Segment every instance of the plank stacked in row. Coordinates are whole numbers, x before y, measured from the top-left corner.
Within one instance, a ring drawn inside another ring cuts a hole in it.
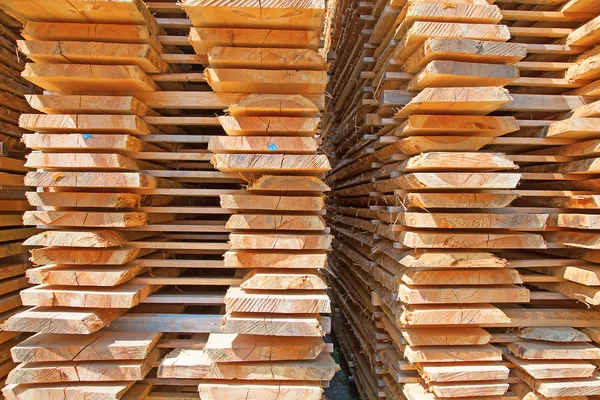
[[[520,66],[524,82],[511,90],[515,93],[560,93],[589,95],[594,97],[582,98],[588,105],[574,108],[566,113],[548,116],[540,123],[533,120],[531,127],[522,127],[520,135],[545,140],[549,146],[545,148],[521,148],[513,159],[520,165],[523,175],[522,190],[529,194],[514,201],[515,206],[541,210],[548,215],[547,232],[543,234],[548,249],[546,257],[559,258],[553,264],[541,263],[527,265],[519,271],[532,288],[541,288],[593,306],[599,305],[596,259],[585,254],[594,246],[589,246],[589,237],[596,237],[597,206],[593,205],[597,189],[594,183],[598,171],[593,166],[596,154],[586,149],[592,139],[600,137],[591,126],[580,130],[577,126],[593,125],[595,114],[590,109],[597,107],[598,94],[594,80],[598,78],[592,61],[596,52],[593,46],[600,44],[596,26],[600,7],[583,1],[568,1],[551,8],[562,18],[561,25],[548,21],[540,28],[521,28],[512,23],[513,40],[527,43],[529,53],[538,44],[553,46],[553,42],[564,46],[564,51],[551,55],[530,54]],[[552,332],[526,332],[517,343],[505,344],[509,354],[505,358],[513,364],[521,383],[510,386],[514,392],[521,395],[530,391],[545,397],[572,397],[598,394],[596,365],[598,365],[598,347],[590,342],[598,342],[598,330],[590,328],[577,331],[565,329]],[[563,194],[556,197],[541,196],[535,191],[561,189]],[[539,35],[552,30],[556,32],[556,39],[538,39]]]
[[[25,65],[17,48],[20,22],[0,11],[0,220],[0,321],[4,321],[12,315],[24,309],[18,291],[30,286],[24,272],[32,266],[27,259],[27,250],[21,242],[38,232],[35,228],[23,226],[22,218],[24,211],[31,209],[25,198],[24,174],[28,171],[25,167],[25,147],[20,140],[25,130],[18,127],[18,120],[21,112],[32,112],[23,95],[34,87],[19,76]],[[2,383],[15,364],[10,358],[10,348],[24,338],[17,332],[0,331],[0,379]]]
[[[567,204],[593,204],[594,170],[583,166],[592,164],[593,155],[572,146],[568,157],[547,157],[560,145],[583,146],[546,133],[551,127],[570,126],[570,122],[539,121],[549,117],[564,119],[563,113],[592,100],[561,94],[570,88],[594,84],[548,74],[567,69],[585,68],[583,57],[578,64],[554,63],[551,54],[566,55],[593,49],[544,42],[541,38],[563,32],[567,43],[582,33],[589,41],[595,34],[592,21],[578,29],[557,29],[555,22],[574,27],[597,16],[597,11],[574,15],[573,2],[536,2],[539,6],[520,5],[518,1],[452,1],[378,1],[369,9],[349,0],[341,6],[354,9],[333,39],[339,63],[333,66],[332,97],[325,115],[324,148],[337,156],[329,181],[332,185],[328,216],[336,239],[330,267],[332,285],[341,311],[333,325],[353,364],[358,386],[365,398],[521,397],[560,397],[598,395],[597,353],[597,310],[585,309],[569,298],[595,305],[593,252],[561,249],[593,246],[594,212],[569,211]],[[546,27],[522,27],[542,18]],[[504,332],[505,327],[524,328],[534,326],[538,329]],[[534,93],[559,93],[542,97]],[[348,322],[356,335],[346,330]]]
[[[319,125],[319,107],[327,81],[325,61],[317,52],[326,11],[324,1],[292,1],[261,5],[259,1],[218,2],[207,0],[187,0],[182,3],[193,25],[190,34],[190,41],[199,55],[208,55],[209,68],[205,69],[205,77],[216,94],[245,93],[245,97],[228,107],[227,114],[218,118],[227,136],[211,138],[208,149],[214,153],[212,163],[220,172],[240,174],[248,183],[247,191],[235,196],[221,195],[221,206],[235,210],[227,223],[231,248],[224,256],[224,266],[242,271],[241,285],[229,289],[225,297],[225,312],[221,333],[212,333],[203,350],[176,350],[166,357],[159,369],[159,378],[200,379],[199,389],[200,399],[261,398],[275,399],[284,398],[321,399],[322,381],[329,382],[337,368],[322,337],[329,329],[330,304],[324,280],[319,271],[324,267],[331,239],[323,217],[324,193],[330,189],[319,177],[329,169],[328,157],[317,153],[316,133]]]
[[[160,352],[156,347],[161,335],[156,327],[136,327],[141,333],[99,331],[162,287],[155,279],[178,276],[179,268],[150,269],[169,254],[152,254],[166,247],[165,238],[155,236],[166,228],[155,224],[176,220],[177,214],[156,208],[171,204],[174,196],[154,196],[155,189],[176,189],[184,187],[180,182],[160,176],[166,165],[143,161],[151,151],[161,161],[160,154],[174,148],[144,141],[144,136],[178,133],[178,128],[167,126],[158,128],[143,118],[159,115],[135,97],[136,92],[155,92],[161,89],[148,74],[172,70],[161,58],[162,48],[156,37],[160,29],[142,1],[108,2],[99,7],[86,1],[46,1],[39,4],[5,1],[1,6],[25,23],[18,49],[32,61],[25,66],[22,77],[48,91],[43,95],[27,95],[30,106],[44,114],[22,114],[20,127],[35,132],[24,136],[24,143],[33,150],[24,166],[38,170],[25,176],[26,185],[39,188],[36,192],[27,192],[29,203],[38,209],[24,213],[23,222],[45,228],[46,232],[29,237],[24,245],[37,247],[32,251],[32,262],[42,266],[28,270],[27,277],[37,286],[21,291],[22,304],[35,307],[10,317],[3,323],[6,330],[38,333],[12,350],[13,361],[23,363],[10,374],[3,392],[9,399],[52,398],[95,399],[140,398],[151,389],[149,385],[137,385],[159,361]]]

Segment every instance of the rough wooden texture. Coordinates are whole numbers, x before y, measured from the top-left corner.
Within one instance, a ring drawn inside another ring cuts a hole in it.
[[[264,268],[266,269],[256,269],[249,271],[245,276],[240,288],[254,290],[326,290],[327,286],[318,272],[314,270],[298,270],[288,271],[284,269]]]
[[[433,87],[447,87],[451,85],[460,86],[476,87],[483,86],[504,86],[516,80],[519,76],[517,67],[508,65],[496,65],[467,62],[462,62],[439,60],[434,60],[429,63],[410,80],[406,86],[407,90],[413,91],[417,91]]]
[[[230,154],[235,153],[245,154],[252,153],[263,153],[302,154],[314,154],[317,150],[317,143],[315,139],[311,137],[294,137],[246,136],[218,136],[210,138],[208,150],[215,154],[226,153]]]
[[[104,248],[116,246],[121,246],[132,240],[143,238],[149,235],[145,233],[131,232],[119,232],[111,230],[99,230],[95,231],[48,231],[37,234],[27,239],[24,244],[28,246],[67,247],[100,247]]]
[[[52,363],[23,363],[18,366],[7,376],[7,384],[13,384],[75,382],[90,382],[139,381],[143,379],[158,360],[158,351],[153,351],[144,360],[92,361],[84,361]]]
[[[230,241],[233,249],[277,250],[275,249],[286,250],[328,250],[331,244],[332,236],[328,235],[308,234],[304,235],[298,234],[274,234],[266,233],[262,235],[240,234],[236,233],[230,235]]]
[[[262,382],[238,382],[226,383],[214,382],[200,383],[198,388],[201,400],[226,400],[234,398],[242,398],[250,400],[275,400],[279,398],[295,398],[309,400],[320,400],[322,395],[323,390],[319,384],[307,382],[299,383],[287,383],[283,381],[266,381]]]
[[[159,90],[158,86],[154,83],[142,69],[136,66],[83,65],[71,64],[34,64],[28,63],[22,74],[24,78],[46,90],[71,92],[90,91],[154,91]]]
[[[3,329],[11,331],[36,332],[43,333],[82,334],[88,334],[96,332],[111,322],[126,311],[126,309],[90,309],[84,310],[73,308],[36,307],[20,313],[11,317],[3,323]]]
[[[280,155],[264,154],[238,154],[234,155],[224,154],[215,154],[210,162],[219,170],[225,172],[242,172],[264,174],[279,172],[281,173],[311,175],[316,174],[323,173],[330,169],[330,165],[327,156],[323,155],[290,155],[284,154]]]
[[[220,116],[219,121],[226,133],[231,136],[299,136],[312,138],[317,130],[320,119],[316,118],[286,117],[270,117],[248,116]]]
[[[19,41],[19,50],[30,59],[37,63],[58,64],[92,64],[115,65],[138,65],[144,72],[151,73],[167,72],[168,66],[153,49],[150,45],[142,44],[109,43],[97,42],[87,42],[82,47],[81,42],[65,41],[29,41]]]
[[[281,70],[291,69],[304,70],[326,70],[325,60],[314,51],[309,49],[254,48],[252,47],[241,48],[235,47],[212,47],[208,54],[208,62],[212,68],[233,68]]]
[[[243,195],[221,195],[221,207],[228,209],[253,210],[276,210],[299,211],[318,211],[324,208],[324,198],[320,197],[280,196],[266,196],[245,194]]]
[[[206,68],[205,73],[207,81],[215,93],[224,93],[228,92],[239,93],[304,94],[316,94],[324,92],[327,82],[327,75],[325,71],[268,70],[236,69],[224,69]]]
[[[208,28],[192,27],[190,30],[189,41],[197,54],[206,54],[216,47],[232,46],[236,47],[253,48],[295,48],[317,50],[319,46],[319,33],[315,31],[296,30],[252,29],[230,28]]]
[[[127,43],[138,44],[153,43],[153,35],[150,29],[145,25],[92,23],[86,21],[82,21],[78,23],[56,22],[27,22],[23,24],[23,29],[20,34],[27,40],[44,41],[56,41],[60,40],[69,41],[96,41],[106,43]]]
[[[309,99],[301,95],[293,94],[288,95],[274,94],[251,94],[244,97],[238,102],[229,106],[228,110],[231,115],[236,116],[273,116],[306,117],[314,117],[319,111],[318,107]]]
[[[447,60],[496,64],[513,64],[523,59],[526,55],[526,46],[519,43],[509,43],[461,39],[441,38],[428,38],[417,51],[410,55],[404,63],[402,67],[406,72],[415,73],[419,72],[426,64],[433,60]]]
[[[185,0],[182,4],[192,22],[193,26],[199,27],[256,28],[281,29],[321,30],[321,25],[326,9],[324,0],[300,0],[288,1],[272,0],[264,3],[257,1],[233,2],[232,3],[208,0]]]
[[[253,214],[236,214],[231,216],[227,223],[226,227],[235,230],[266,230],[291,231],[295,230],[308,231],[323,231],[326,227],[325,220],[319,216],[305,216],[283,215]]]
[[[110,310],[115,309],[125,309],[133,307],[158,288],[146,285],[124,284],[114,287],[105,287],[101,288],[87,287],[82,289],[63,286],[43,285],[37,286],[21,291],[21,297],[24,305],[51,307],[49,306],[84,308],[98,308]]]
[[[111,115],[57,114],[53,115],[35,114],[23,114],[20,119],[20,126],[26,129],[42,132],[67,133],[71,132],[76,133],[83,131],[91,133],[127,133],[141,135],[153,133],[159,133],[156,129],[146,123],[138,117],[131,115]],[[94,135],[89,135],[88,139],[92,139]]]
[[[160,335],[155,333],[105,332],[88,335],[79,335],[73,336],[67,335],[39,333],[27,339],[11,349],[11,356],[18,362],[80,361],[109,360],[143,360],[160,339]]]
[[[395,115],[398,118],[406,117],[411,114],[444,114],[473,115],[486,115],[496,110],[505,104],[513,100],[505,89],[494,87],[482,87],[480,88],[447,88],[425,89],[416,96],[404,107]]]
[[[248,186],[248,191],[261,191],[308,192],[326,192],[330,190],[329,186],[319,178],[307,176],[297,177],[287,176],[265,175],[257,179],[253,179]]]
[[[95,114],[134,115],[141,116],[154,114],[154,111],[149,108],[144,104],[130,96],[111,96],[89,95],[27,95],[26,98],[33,108],[46,114]]]
[[[100,400],[117,400],[123,397],[127,391],[135,382],[111,382],[109,383],[91,383],[87,384],[83,383],[51,384],[31,384],[7,385],[2,391],[6,398],[12,400],[37,399],[45,397],[50,398],[67,398],[75,400],[83,400],[89,398],[94,398]]]
[[[325,267],[326,257],[325,253],[306,254],[298,253],[280,253],[253,251],[235,252],[237,251],[229,251],[224,254],[224,266],[231,268],[264,268],[268,267],[273,268],[309,268],[314,269]]]
[[[107,4],[103,1],[60,0],[49,2],[42,0],[34,0],[26,4],[6,0],[0,3],[4,10],[21,21],[50,21],[95,23],[112,24],[140,24],[145,25],[151,23],[151,17],[143,2],[138,0],[130,0]]]
[[[36,284],[40,284],[70,286],[115,286],[120,285],[147,271],[147,268],[136,265],[128,265],[120,267],[101,266],[100,268],[91,266],[87,266],[83,269],[67,265],[47,265],[40,267],[34,268],[27,270],[27,276],[32,283]]]
[[[255,293],[251,291],[246,291],[236,288],[230,288],[225,299],[226,307],[228,312],[270,313],[293,314],[316,313],[326,313],[330,312],[330,306],[328,298],[325,293],[316,291],[314,292],[301,291],[297,292],[285,291],[280,294],[270,293]]]
[[[283,336],[304,337],[319,337],[323,336],[326,330],[325,323],[331,323],[328,319],[324,318],[317,314],[301,314],[292,316],[272,314],[274,315],[238,313],[225,315],[222,328],[222,333],[233,333],[253,335]]]
[[[210,358],[214,362],[278,361],[285,360],[291,360],[314,359],[322,352],[325,347],[325,343],[319,338],[300,338],[261,336],[230,334],[211,334],[207,342],[204,351]]]

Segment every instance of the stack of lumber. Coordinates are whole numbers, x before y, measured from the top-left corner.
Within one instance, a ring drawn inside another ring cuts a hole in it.
[[[26,272],[34,286],[19,293],[23,304],[34,307],[3,319],[3,328],[10,331],[37,333],[11,350],[14,362],[22,362],[8,377],[3,393],[9,399],[53,398],[96,399],[143,398],[150,390],[152,381],[143,381],[169,347],[168,340],[176,339],[182,334],[218,331],[220,316],[198,310],[191,324],[183,315],[176,321],[186,304],[216,307],[223,303],[221,288],[237,281],[229,270],[207,277],[187,276],[173,282],[190,265],[195,275],[202,267],[222,267],[222,262],[210,260],[221,255],[227,248],[224,224],[221,207],[197,207],[205,202],[191,198],[202,192],[194,182],[223,182],[225,188],[241,179],[212,172],[205,149],[178,153],[177,139],[185,143],[195,138],[181,140],[187,132],[166,120],[144,101],[156,108],[159,101],[151,96],[163,89],[184,90],[174,75],[178,69],[168,64],[162,56],[167,51],[158,39],[163,31],[144,3],[136,0],[109,2],[51,0],[27,2],[2,0],[1,7],[24,24],[18,50],[30,60],[21,76],[45,90],[42,96],[31,89],[26,97],[32,108],[44,114],[26,113],[20,116],[19,126],[32,132],[23,135],[24,143],[33,151],[27,158],[25,184],[38,189],[27,193],[29,204],[37,209],[24,212],[23,221],[47,230],[39,234],[28,233],[25,245],[32,246],[31,260],[39,266]],[[175,297],[177,287],[157,293],[164,284],[217,287],[217,294]],[[214,213],[215,221],[197,219]],[[172,101],[164,107],[172,110],[179,106]],[[165,95],[167,99],[182,97]]]
[[[369,4],[348,0],[340,5],[349,11],[336,20],[331,44],[336,56],[323,125],[324,149],[335,158],[327,182],[333,187],[328,200],[328,223],[336,237],[328,269],[336,307],[333,325],[362,397],[425,399],[448,398],[583,398],[600,395],[598,313],[598,202],[597,150],[600,71],[596,59],[600,43],[600,7],[593,1],[465,0],[384,0]]]
[[[20,113],[32,111],[23,95],[36,89],[19,75],[24,68],[23,55],[18,52],[17,45],[21,24],[13,18],[0,11],[0,321],[3,321],[23,309],[19,291],[30,286],[25,271],[32,266],[28,261],[27,248],[22,245],[23,241],[38,232],[36,228],[23,226],[22,218],[25,211],[31,209],[25,197],[24,175],[27,171],[25,164],[25,147],[20,139],[25,131],[18,126]],[[0,381],[4,382],[6,376],[15,365],[10,358],[10,348],[24,338],[19,332],[8,332],[0,329]]]
[[[244,93],[241,99],[228,107],[226,115],[219,117],[219,122],[227,136],[212,137],[207,148],[214,153],[211,163],[221,172],[239,174],[247,183],[247,189],[237,195],[221,195],[221,206],[234,211],[227,224],[231,249],[224,254],[224,267],[238,269],[241,282],[227,291],[221,333],[211,333],[203,350],[176,349],[163,360],[157,376],[164,379],[201,379],[198,388],[202,400],[242,398],[291,399],[321,399],[323,383],[334,377],[337,367],[322,336],[330,330],[330,303],[320,269],[324,268],[332,239],[324,220],[324,193],[330,189],[321,179],[329,168],[328,156],[317,153],[318,145],[315,138],[320,120],[318,116],[327,82],[326,61],[317,52],[326,13],[325,2],[321,0],[260,3],[254,0],[237,1],[185,0],[183,6],[193,25],[189,39],[198,55],[207,55],[209,67],[204,72],[210,87],[219,96],[237,93]]]

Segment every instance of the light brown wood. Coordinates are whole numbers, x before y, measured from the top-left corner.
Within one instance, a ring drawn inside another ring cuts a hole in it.
[[[172,200],[167,197],[162,199],[158,196],[154,197],[147,196],[128,193],[107,193],[63,192],[26,192],[27,199],[32,206],[69,207],[98,207],[122,209],[154,204],[161,204],[166,205]]]
[[[308,254],[285,252],[280,253],[253,251],[229,251],[224,254],[224,266],[231,268],[302,268],[316,269],[325,267],[326,257],[326,253],[320,253]]]
[[[35,307],[15,315],[6,320],[2,325],[5,330],[14,331],[71,334],[91,334],[101,329],[126,311],[126,309],[85,309],[42,307]]]
[[[586,378],[591,376],[595,370],[594,365],[583,361],[569,360],[568,362],[552,361],[551,362],[544,360],[537,361],[533,360],[525,360],[509,355],[504,356],[518,368],[522,370],[536,379],[577,378]]]
[[[132,115],[143,116],[156,114],[150,108],[133,97],[129,96],[111,96],[89,95],[25,95],[31,107],[46,114],[100,114],[123,115]]]
[[[30,246],[65,247],[82,247],[87,248],[102,247],[104,248],[124,245],[129,241],[135,240],[151,236],[147,233],[139,232],[119,232],[111,230],[83,231],[67,231],[63,230],[59,231],[50,231],[42,232],[28,238],[23,244]]]
[[[206,79],[215,93],[249,93],[292,94],[315,94],[324,92],[327,81],[327,75],[325,71],[268,70],[236,69],[221,69],[207,68],[205,72]]]
[[[211,334],[204,349],[205,354],[214,362],[238,362],[271,361],[291,360],[314,359],[325,349],[325,343],[321,338],[283,337],[230,334]]]
[[[117,24],[91,23],[87,21],[83,21],[79,23],[55,22],[27,22],[23,24],[23,29],[20,34],[26,39],[41,41],[55,41],[59,40],[72,41],[94,41],[106,43],[130,43],[141,44],[150,43],[155,45],[150,29],[145,24],[141,25],[133,25],[129,24],[125,25]]]
[[[53,226],[76,227],[129,227],[146,225],[153,222],[156,223],[174,220],[174,215],[170,214],[150,214],[135,212],[107,212],[53,211],[27,211],[24,215],[23,220],[25,225],[42,225]]]
[[[318,211],[324,209],[324,197],[318,197],[282,196],[270,196],[244,194],[242,195],[221,195],[220,200],[221,207],[228,209],[253,210],[275,210],[298,211]]]
[[[275,249],[286,250],[326,250],[330,247],[332,239],[332,235],[306,234],[267,234],[259,235],[232,233],[230,236],[230,241],[233,249],[275,250]]]
[[[90,287],[86,287],[85,290],[74,287],[63,286],[43,285],[36,286],[21,291],[20,294],[24,305],[49,307],[51,306],[85,308],[118,309],[125,309],[133,307],[159,287],[137,284],[124,284],[114,287],[104,287],[100,288]]]
[[[330,312],[330,306],[328,297],[325,293],[316,291],[312,292],[302,291],[295,292],[291,291],[285,291],[280,294],[270,293],[255,293],[251,291],[247,291],[237,288],[230,288],[227,293],[225,300],[227,312],[262,313],[299,314],[310,313],[326,313]]]
[[[246,131],[243,132],[244,136],[220,136],[212,137],[209,142],[208,149],[213,153],[220,154],[225,153],[229,154],[268,153],[295,154],[314,154],[318,148],[316,140],[311,137],[289,137],[255,136],[246,136]]]
[[[241,154],[243,155],[215,154],[210,162],[220,171],[225,172],[258,173],[256,174],[281,173],[311,175],[323,173],[330,169],[330,165],[327,156],[323,155],[290,155],[284,154],[280,155],[262,154]]]
[[[225,400],[235,398],[243,398],[249,400],[255,400],[276,398],[278,396],[283,396],[293,398],[299,398],[307,400],[320,400],[322,395],[323,390],[320,384],[311,382],[301,382],[287,383],[284,381],[276,381],[252,382],[242,381],[238,382],[224,383],[218,381],[208,382],[199,383],[199,391],[201,398],[209,398],[215,400]]]
[[[583,139],[591,139],[598,138],[597,130],[599,122],[597,118],[572,118],[553,123],[544,131],[546,137],[561,137]]]
[[[130,115],[111,115],[57,114],[53,115],[35,114],[23,114],[20,119],[20,126],[26,129],[42,132],[67,133],[68,132],[78,133],[82,131],[93,133],[127,133],[141,135],[154,133],[155,134],[159,132],[157,129],[147,124],[138,117]],[[88,140],[94,137],[89,135]]]
[[[48,153],[34,152],[29,154],[27,158],[26,167],[33,169],[54,170],[67,171],[84,169],[94,171],[126,171],[149,170],[151,169],[162,170],[165,168],[159,165],[132,159],[129,157],[117,154],[103,153]]]
[[[558,342],[586,342],[591,339],[582,332],[573,328],[567,327],[543,328],[545,327],[536,327],[532,328],[524,328],[517,331],[516,335],[521,338],[535,340]]]
[[[549,379],[551,380],[535,380],[520,371],[518,374],[520,378],[542,395],[548,397],[581,396],[593,396],[600,392],[600,378],[596,375],[588,378],[573,380]]]
[[[115,286],[120,285],[147,271],[146,268],[136,265],[129,265],[121,267],[116,267],[102,266],[101,268],[89,266],[84,269],[68,266],[70,265],[48,265],[30,269],[26,273],[31,283],[38,284],[73,286]]]
[[[294,117],[313,117],[318,114],[319,109],[313,101],[304,96],[296,94],[285,95],[277,94],[250,94],[229,106],[228,111],[233,116],[271,116]]]
[[[202,27],[254,28],[285,29],[319,30],[326,11],[325,2],[321,0],[272,1],[263,4],[258,1],[247,1],[240,3],[225,3],[209,0],[185,0],[182,4],[192,22],[193,26]]]
[[[426,346],[413,348],[408,346],[405,349],[405,356],[409,362],[414,363],[443,362],[460,362],[483,361],[499,361],[502,359],[501,352],[493,346],[489,345],[469,346],[448,346],[430,347]]]
[[[226,227],[235,230],[267,230],[290,231],[296,230],[299,231],[323,231],[326,227],[325,220],[319,216],[305,216],[283,215],[255,214],[233,214],[228,221]]]
[[[158,86],[154,83],[142,69],[136,66],[81,65],[73,64],[27,64],[22,74],[25,79],[47,90],[72,92],[91,91],[154,91],[159,90]]]
[[[159,352],[155,350],[142,360],[95,361],[91,362],[87,361],[66,362],[54,363],[23,363],[19,365],[8,375],[7,382],[9,384],[47,383],[74,382],[94,382],[135,381],[142,380],[158,360]]]
[[[248,190],[257,192],[266,191],[303,192],[326,192],[330,190],[329,186],[319,178],[307,176],[298,177],[270,175],[264,175],[257,179],[253,179],[248,186]]]
[[[295,270],[289,271],[285,269],[264,268],[266,269],[254,269],[248,272],[244,277],[244,282],[240,285],[242,289],[259,290],[324,290],[328,288],[318,271],[312,270]]]
[[[402,331],[402,336],[407,342],[411,346],[449,345],[481,345],[489,343],[492,336],[486,331],[480,328],[466,328],[464,329],[447,329],[443,330],[433,329],[407,329]]]
[[[68,151],[72,151],[84,149],[92,149],[100,151],[108,151],[139,152],[148,149],[153,149],[152,145],[145,143],[133,136],[125,134],[104,134],[100,135],[80,134],[66,134],[27,134],[23,135],[23,139],[27,146],[32,149],[46,151],[57,150]]]
[[[92,249],[62,248],[50,247],[52,248],[31,249],[31,260],[38,265],[53,264],[86,265],[123,265],[137,258],[152,252],[154,250],[135,248]]]
[[[314,70],[319,71],[326,70],[326,64],[322,57],[317,54],[314,50],[306,49],[267,48],[257,47],[212,47],[208,54],[208,62],[212,68],[231,68],[281,70]]]
[[[133,189],[137,188],[139,189],[163,187],[180,187],[178,183],[164,179],[154,177],[141,173],[126,172],[124,173],[108,173],[86,172],[75,173],[71,172],[29,172],[25,177],[25,183],[27,186],[50,187],[61,187],[104,188],[109,187],[115,189],[124,188]]]
[[[319,35],[317,31],[296,30],[254,29],[226,28],[209,28],[191,27],[189,37],[189,43],[193,46],[196,53],[201,55],[209,53],[215,47],[220,47],[229,46],[251,48],[251,47],[272,48],[296,48],[317,50],[319,46]]]
[[[168,72],[168,66],[153,49],[150,45],[142,44],[108,43],[93,41],[85,42],[85,46],[81,46],[81,42],[63,40],[59,41],[48,41],[29,40],[18,42],[19,50],[30,59],[37,63],[60,64],[91,64],[114,65],[135,65],[141,68],[146,73]]]
[[[412,287],[404,285],[400,285],[398,296],[401,301],[406,304],[457,304],[494,303],[498,302],[513,303],[525,303],[529,302],[529,290],[517,286],[505,286],[499,285],[493,288],[450,287],[446,288],[432,288],[416,286]]]
[[[517,79],[519,75],[517,67],[508,65],[496,65],[468,62],[461,62],[441,60],[434,60],[429,63],[410,80],[406,85],[407,90],[414,91],[418,91],[427,88],[439,87],[460,86],[476,87],[483,86],[505,86]]]
[[[151,17],[150,13],[142,2],[138,0],[129,0],[115,4],[106,4],[102,1],[80,1],[60,0],[50,3],[43,0],[35,0],[28,4],[16,3],[9,1],[3,1],[1,4],[4,10],[21,21],[48,21],[98,23],[109,24],[113,23],[120,24],[151,24]]]
[[[226,133],[231,136],[294,136],[313,137],[317,130],[320,120],[316,118],[286,117],[269,117],[247,116],[220,116],[219,121]]]
[[[522,59],[527,55],[526,46],[520,43],[509,43],[461,39],[443,38],[428,38],[419,49],[407,58],[402,67],[406,71],[412,73],[416,73],[432,60],[447,60],[496,64],[513,64]]]
[[[494,363],[476,364],[471,365],[463,363],[458,364],[424,364],[420,366],[421,373],[425,381],[431,384],[434,382],[457,382],[464,381],[475,384],[479,381],[490,381],[503,380],[507,379],[510,371],[506,366]]]
[[[2,389],[4,395],[10,400],[39,398],[43,396],[59,398],[61,396],[73,399],[82,399],[93,397],[105,400],[119,400],[135,382],[111,382],[109,383],[86,383],[48,384],[29,384],[9,385]]]
[[[320,337],[329,329],[325,324],[330,324],[329,319],[316,314],[299,314],[294,316],[259,314],[234,313],[226,315],[223,322],[222,333],[233,333],[253,335],[285,336]]]
[[[498,109],[503,105],[512,101],[512,99],[506,90],[502,88],[492,87],[482,87],[480,88],[428,88],[422,91],[395,115],[396,118],[404,118],[411,114],[442,114],[475,115],[486,115]]]
[[[481,116],[445,115],[428,115],[411,115],[398,127],[394,129],[393,133],[395,136],[404,137],[415,135],[460,135],[489,136],[499,136],[519,130],[519,126],[516,120],[512,117]]]
[[[513,342],[506,345],[511,352],[520,358],[527,359],[577,359],[584,359],[591,360],[600,358],[600,348],[590,344],[584,343],[562,343],[559,345],[553,343],[543,342],[525,341],[523,342]]]

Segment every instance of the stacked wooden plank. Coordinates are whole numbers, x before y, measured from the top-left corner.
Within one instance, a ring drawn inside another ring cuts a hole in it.
[[[596,220],[595,119],[595,63],[598,8],[590,1],[456,1],[416,0],[412,1],[379,1],[370,5],[349,1],[343,6],[350,10],[332,37],[337,57],[330,88],[333,95],[324,117],[325,150],[334,154],[328,220],[336,239],[328,270],[338,308],[333,328],[352,365],[358,388],[366,399],[380,397],[422,399],[457,397],[533,398],[599,396],[597,329],[598,323],[595,254],[597,247]]]
[[[200,399],[261,398],[277,399],[284,398],[321,399],[322,383],[330,380],[337,368],[322,337],[329,329],[330,304],[324,280],[319,271],[325,266],[326,254],[332,239],[323,219],[324,193],[330,189],[320,178],[330,168],[327,156],[317,153],[316,133],[319,125],[318,113],[327,81],[325,60],[317,53],[326,11],[324,1],[292,1],[263,4],[254,0],[229,2],[206,0],[187,0],[182,3],[193,25],[189,40],[199,55],[208,55],[209,68],[205,69],[206,78],[215,94],[245,93],[238,102],[229,106],[227,114],[218,119],[227,136],[211,138],[208,149],[215,154],[211,162],[222,172],[240,174],[248,183],[247,190],[239,194],[221,196],[221,206],[235,211],[227,223],[231,248],[224,256],[224,267],[239,269],[242,278],[239,287],[231,287],[225,296],[225,312],[221,333],[211,333],[203,350],[176,349],[162,361],[158,378],[199,379]]]
[[[19,128],[18,121],[21,112],[32,112],[23,95],[34,87],[19,76],[25,65],[18,51],[16,42],[19,37],[20,22],[0,11],[0,183],[0,320],[4,321],[12,315],[23,309],[19,291],[30,286],[24,272],[32,266],[27,259],[27,250],[22,244],[25,239],[37,233],[35,228],[23,226],[22,217],[24,212],[30,208],[25,198],[24,176],[26,172],[25,163],[25,147],[19,140],[25,131]],[[10,358],[10,347],[23,339],[18,332],[1,331],[0,336],[0,345],[2,349],[0,360],[0,380],[4,381],[6,376],[15,365]]]
[[[45,228],[46,232],[29,237],[24,244],[33,247],[31,261],[41,266],[27,271],[28,279],[37,286],[21,291],[22,304],[35,307],[4,320],[4,329],[17,332],[33,332],[37,334],[11,350],[13,361],[22,363],[9,375],[3,393],[8,399],[50,398],[97,399],[139,398],[150,389],[149,385],[136,386],[158,362],[160,329],[137,327],[136,332],[98,332],[162,286],[151,278],[178,276],[179,268],[149,269],[157,258],[139,259],[167,246],[164,238],[152,238],[165,228],[153,224],[175,220],[175,214],[163,211],[146,213],[142,207],[167,206],[173,196],[147,196],[145,190],[181,188],[181,183],[153,174],[167,170],[166,166],[145,161],[142,152],[163,153],[171,147],[153,145],[143,140],[146,135],[177,133],[177,127],[158,128],[143,119],[158,114],[128,93],[159,91],[159,87],[148,74],[170,71],[169,66],[161,59],[162,47],[156,38],[158,25],[142,1],[108,2],[65,1],[21,2],[4,1],[3,8],[24,23],[19,50],[32,61],[25,66],[22,77],[47,91],[44,95],[32,94],[27,96],[30,106],[45,114],[21,114],[20,127],[34,132],[23,136],[25,144],[34,151],[27,157],[26,167],[37,170],[26,175],[25,184],[39,189],[26,195],[29,203],[38,209],[24,213],[23,223]]]
[[[524,266],[519,272],[531,286],[556,293],[596,308],[598,301],[598,285],[594,280],[597,268],[595,259],[588,252],[595,247],[588,240],[597,236],[593,222],[597,217],[595,206],[588,201],[595,198],[597,171],[592,166],[597,154],[586,149],[600,135],[592,129],[582,127],[595,122],[593,109],[598,95],[595,91],[597,75],[593,62],[599,42],[597,32],[598,6],[582,1],[568,1],[552,7],[555,15],[562,17],[561,24],[548,21],[536,29],[536,23],[529,27],[516,26],[517,22],[511,22],[511,32],[515,40],[527,43],[529,48],[556,43],[565,47],[562,54],[530,54],[520,67],[523,77],[521,83],[511,90],[515,93],[561,93],[590,96],[581,98],[589,105],[577,106],[565,113],[546,117],[541,123],[533,121],[528,129],[521,128],[521,136],[533,136],[557,145],[544,148],[521,148],[513,159],[520,164],[523,177],[521,188],[531,195],[515,200],[514,205],[520,207],[534,207],[549,214],[544,238],[549,249],[546,256],[561,259]],[[525,329],[521,331],[517,342],[506,344],[509,355],[504,357],[516,366],[516,374],[523,383],[510,386],[514,392],[521,395],[531,392],[546,397],[572,397],[599,394],[596,368],[598,361],[598,329],[588,328],[579,331],[571,329],[567,323],[564,328],[547,331]],[[563,191],[562,195],[551,198],[535,193],[539,189]],[[555,32],[556,39],[539,39],[539,35],[551,30]]]

